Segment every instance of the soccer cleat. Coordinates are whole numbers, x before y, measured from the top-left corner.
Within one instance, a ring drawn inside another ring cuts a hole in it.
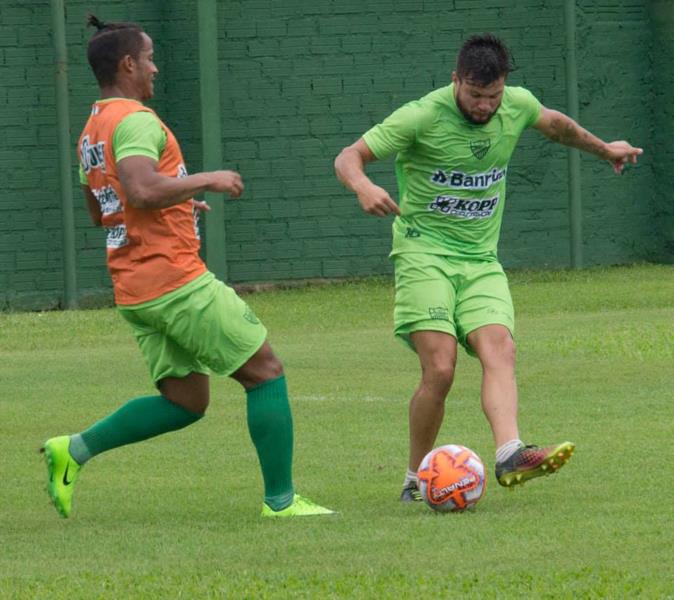
[[[423,501],[422,495],[418,488],[417,482],[412,481],[405,485],[401,492],[400,499],[401,502],[419,502]]]
[[[497,463],[495,469],[497,479],[500,485],[507,487],[524,483],[534,478],[555,473],[568,462],[574,452],[575,446],[572,442],[565,442],[556,446],[551,446],[543,448],[533,445],[523,446],[507,459],[501,463]]]
[[[61,436],[47,440],[41,450],[46,460],[49,478],[47,490],[52,502],[61,516],[67,518],[70,514],[72,506],[72,497],[75,483],[78,477],[81,467],[72,457],[69,452],[70,436]]]
[[[265,503],[263,506],[261,517],[278,518],[305,516],[332,515],[338,514],[336,512],[321,506],[295,493],[292,503],[283,510],[275,511]]]

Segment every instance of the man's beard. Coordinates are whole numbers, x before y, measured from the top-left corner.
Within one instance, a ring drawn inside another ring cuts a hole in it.
[[[488,123],[496,113],[500,107],[500,105],[489,115],[487,119],[483,120],[477,120],[468,112],[466,110],[462,104],[458,96],[457,95],[456,100],[457,106],[461,112],[464,117],[469,123],[477,125],[484,125]]]

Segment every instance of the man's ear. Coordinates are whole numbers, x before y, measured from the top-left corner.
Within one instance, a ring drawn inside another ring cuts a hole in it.
[[[130,73],[134,71],[135,67],[135,60],[128,54],[123,56],[120,60],[118,64],[118,72],[126,73]]]

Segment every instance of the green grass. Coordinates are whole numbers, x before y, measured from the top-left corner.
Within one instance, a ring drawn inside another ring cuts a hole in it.
[[[569,439],[578,444],[575,456],[562,473],[509,492],[493,481],[493,446],[479,406],[480,365],[462,352],[439,443],[455,442],[469,446],[484,458],[489,472],[488,492],[473,512],[438,516],[423,506],[401,505],[397,499],[407,459],[406,405],[419,377],[415,356],[391,337],[392,285],[387,279],[253,294],[246,298],[269,328],[272,344],[285,363],[294,409],[296,436],[296,482],[299,492],[342,512],[340,517],[264,523],[260,518],[261,481],[253,448],[246,434],[244,395],[232,380],[214,380],[208,417],[193,428],[97,457],[84,471],[76,492],[74,517],[61,521],[44,493],[45,468],[36,450],[46,437],[80,430],[128,399],[153,390],[142,359],[126,326],[113,310],[0,315],[0,543],[0,598],[400,598],[416,596],[486,598],[674,598],[673,408],[674,404],[674,267],[640,266],[571,272],[517,272],[510,277],[516,306],[522,436],[529,441],[548,443]]]

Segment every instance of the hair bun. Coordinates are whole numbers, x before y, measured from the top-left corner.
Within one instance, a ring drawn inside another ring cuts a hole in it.
[[[88,20],[87,18],[88,25],[93,26],[99,31],[107,27],[107,24],[100,20],[94,15],[90,13],[88,15]]]

